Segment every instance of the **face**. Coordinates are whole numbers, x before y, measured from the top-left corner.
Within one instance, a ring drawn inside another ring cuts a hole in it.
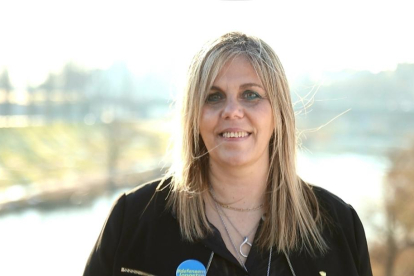
[[[208,93],[207,99],[203,106],[200,122],[200,133],[204,143],[209,151],[210,162],[214,162],[219,165],[242,166],[257,164],[264,165],[268,165],[269,161],[269,142],[274,130],[274,125],[272,111],[268,96],[254,68],[246,57],[239,56],[226,63],[222,68],[213,83],[213,85]]]

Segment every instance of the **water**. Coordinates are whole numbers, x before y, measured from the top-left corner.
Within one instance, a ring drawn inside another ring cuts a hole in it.
[[[364,214],[365,210],[374,204],[378,204],[382,197],[383,178],[389,165],[387,159],[373,156],[366,156],[353,154],[331,155],[321,155],[301,154],[298,159],[298,174],[306,181],[310,183],[324,188],[335,194],[354,207],[359,213]]]
[[[43,212],[36,210],[28,210],[23,212],[0,217],[0,275],[12,276],[17,275],[67,276],[82,275],[85,264],[112,204],[120,192],[115,195],[111,195],[100,198],[91,205],[83,208],[60,208],[55,211]],[[309,182],[327,189],[339,196],[347,202],[353,205],[363,220],[368,205],[379,202],[381,198],[382,179],[387,166],[386,162],[378,158],[358,155],[319,155],[301,154],[298,159],[298,171],[302,178]],[[374,234],[366,227],[368,240]]]
[[[0,217],[0,258],[1,262],[0,275],[41,275],[45,276],[60,275],[81,275],[90,251],[98,236],[112,203],[116,199],[115,195],[98,199],[90,206],[86,208],[68,208],[44,213],[36,210],[28,210],[21,213]]]

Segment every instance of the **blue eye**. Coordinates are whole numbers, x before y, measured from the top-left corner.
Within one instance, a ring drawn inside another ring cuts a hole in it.
[[[209,103],[214,103],[219,101],[223,99],[223,95],[221,93],[217,92],[210,94],[207,96],[206,102]]]
[[[244,91],[242,96],[243,96],[244,99],[249,100],[253,100],[263,98],[258,93],[253,91],[247,90],[248,91]]]

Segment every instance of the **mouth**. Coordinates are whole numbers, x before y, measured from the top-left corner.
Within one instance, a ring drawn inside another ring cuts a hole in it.
[[[242,138],[247,137],[251,135],[251,133],[244,131],[238,131],[234,132],[223,132],[219,134],[221,137],[226,138]]]

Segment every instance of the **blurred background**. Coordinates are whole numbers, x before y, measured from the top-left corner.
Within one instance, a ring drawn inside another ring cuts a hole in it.
[[[272,4],[260,1],[210,1],[138,3],[134,1],[34,1],[14,0],[0,3],[0,275],[81,275],[87,259],[113,202],[119,194],[162,174],[170,162],[166,157],[170,135],[175,129],[173,121],[174,100],[182,88],[190,59],[205,41],[229,31],[241,31],[261,37],[276,50],[284,66],[291,85],[301,143],[298,158],[299,174],[306,180],[329,190],[354,206],[363,221],[368,239],[374,275],[414,275],[414,126],[414,40],[412,34],[414,23],[411,1],[291,1],[287,4]]]

